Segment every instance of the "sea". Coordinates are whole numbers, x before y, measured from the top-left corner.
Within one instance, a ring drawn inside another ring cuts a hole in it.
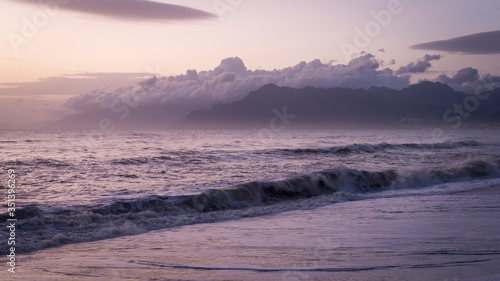
[[[3,226],[1,230],[0,252],[3,256],[1,280],[500,280],[500,130],[451,130],[413,129],[389,130],[255,130],[116,131],[105,135],[98,131],[58,131],[10,130],[0,131],[2,207],[0,221],[7,226],[15,219],[15,273],[8,271],[12,245],[7,243],[13,229]],[[15,201],[8,201],[9,177],[15,175]],[[15,202],[15,210],[8,210],[7,202]]]

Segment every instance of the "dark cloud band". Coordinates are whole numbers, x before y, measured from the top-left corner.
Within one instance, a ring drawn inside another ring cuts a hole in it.
[[[146,0],[72,0],[56,1],[54,0],[52,4],[58,5],[62,9],[86,13],[123,20],[150,21],[174,21],[183,20],[206,19],[216,18],[215,15],[207,12],[183,6],[163,3]],[[39,6],[40,0],[16,0],[17,3],[25,3]]]
[[[500,30],[488,32],[471,34],[466,36],[458,37],[446,40],[429,42],[416,45],[409,47],[413,49],[432,50],[439,51],[456,52],[470,54],[500,54]]]
[[[405,66],[400,67],[400,68],[394,73],[398,75],[412,73],[422,73],[429,69],[432,66],[430,62],[434,60],[439,60],[443,57],[440,55],[425,55],[424,57],[420,59],[416,62],[412,62]]]

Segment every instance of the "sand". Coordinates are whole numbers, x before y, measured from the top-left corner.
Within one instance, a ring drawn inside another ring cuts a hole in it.
[[[0,279],[5,280],[68,280],[444,280],[500,280],[500,185],[492,188],[454,194],[372,199],[340,203],[320,208],[217,223],[192,225],[150,232],[143,234],[87,243],[75,244],[40,251],[19,256],[15,275],[4,273]]]

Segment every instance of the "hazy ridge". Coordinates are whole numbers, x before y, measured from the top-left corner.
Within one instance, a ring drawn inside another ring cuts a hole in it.
[[[275,129],[285,126],[290,128],[353,127],[413,127],[437,125],[444,127],[456,127],[460,125],[475,126],[497,126],[500,121],[500,90],[482,93],[477,96],[455,91],[449,86],[436,82],[422,82],[400,90],[396,90],[383,87],[372,87],[368,89],[334,88],[329,89],[309,87],[297,89],[270,84],[250,93],[242,100],[228,104],[218,104],[208,110],[204,109],[193,111],[187,116],[173,125],[177,128],[246,128],[251,127]]]
[[[292,128],[371,128],[375,127],[386,128],[424,127],[437,126],[445,128],[470,127],[487,127],[496,128],[500,122],[500,89],[473,95],[455,91],[446,84],[425,81],[400,90],[383,87],[372,87],[368,89],[304,87],[299,89],[288,87],[279,87],[274,84],[268,84],[250,93],[240,100],[231,103],[214,105],[209,109],[198,109],[181,118],[176,118],[180,112],[173,112],[158,105],[155,109],[138,107],[130,110],[127,118],[119,119],[120,113],[107,109],[68,116],[45,127],[47,129],[100,129],[102,119],[112,120],[106,126],[116,129],[240,129],[257,128],[261,129]]]

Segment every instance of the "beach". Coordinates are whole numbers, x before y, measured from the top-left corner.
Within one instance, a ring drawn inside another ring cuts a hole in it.
[[[326,280],[413,281],[500,281],[500,1],[415,1],[411,0],[359,1],[259,1],[223,0],[201,1],[118,0],[11,0],[2,2],[4,39],[0,61],[0,237],[0,281],[112,281],[322,281]]]
[[[387,196],[339,203],[309,210],[294,211],[272,215],[206,224],[189,225],[100,241],[67,245],[26,254],[19,256],[16,280],[500,280],[500,225],[497,220],[500,215],[500,186],[446,194],[420,194],[412,196]]]

